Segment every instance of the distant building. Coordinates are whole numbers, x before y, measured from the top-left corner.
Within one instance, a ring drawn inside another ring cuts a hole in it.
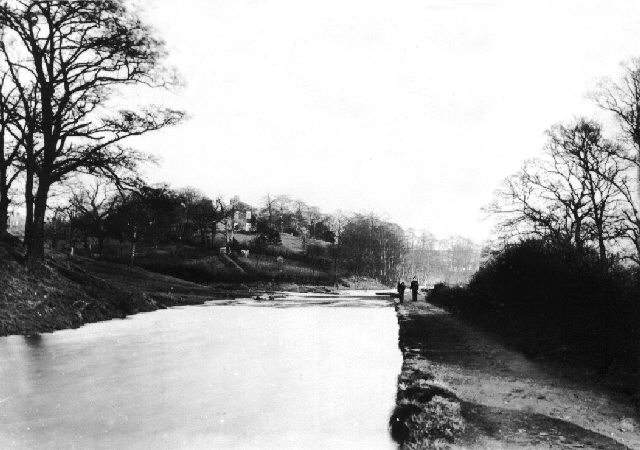
[[[255,232],[256,226],[255,213],[250,209],[242,208],[234,212],[233,223],[234,231]]]

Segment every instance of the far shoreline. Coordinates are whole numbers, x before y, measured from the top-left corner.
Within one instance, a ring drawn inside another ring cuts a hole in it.
[[[143,269],[81,256],[70,257],[60,254],[51,254],[46,263],[36,274],[28,270],[19,262],[19,254],[10,245],[0,244],[0,336],[20,335],[29,336],[66,329],[75,329],[89,323],[119,319],[142,312],[148,312],[177,306],[198,305],[209,301],[251,298],[268,299],[270,295],[280,292],[291,292],[334,295],[339,293],[341,289],[387,289],[372,280],[340,280],[340,287],[279,281],[216,282],[208,285],[200,284]]]

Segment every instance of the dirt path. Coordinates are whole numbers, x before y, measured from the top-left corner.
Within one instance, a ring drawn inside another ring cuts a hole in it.
[[[498,449],[503,448],[628,448],[640,449],[640,425],[628,400],[624,395],[604,392],[584,379],[576,376],[576,371],[529,360],[519,353],[505,348],[498,340],[436,307],[424,303],[399,305],[400,340],[405,358],[401,380],[422,377],[452,393],[460,403],[461,414],[466,426],[464,433],[456,438],[454,447]]]
[[[244,269],[226,254],[220,254],[219,257],[220,261],[222,261],[225,266],[231,269],[236,271],[239,274],[245,275],[246,273]]]

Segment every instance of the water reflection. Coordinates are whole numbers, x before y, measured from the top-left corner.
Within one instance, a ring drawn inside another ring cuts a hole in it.
[[[28,346],[32,348],[40,348],[43,341],[42,335],[38,334],[33,334],[35,335],[30,335],[22,337],[27,345]]]
[[[389,302],[364,295],[334,296],[289,294],[272,300],[237,299],[226,304],[214,303],[197,307],[176,308],[39,336],[0,338],[0,448],[32,449],[69,448],[204,448],[394,448],[385,427],[393,405],[401,357],[397,344],[397,321]]]

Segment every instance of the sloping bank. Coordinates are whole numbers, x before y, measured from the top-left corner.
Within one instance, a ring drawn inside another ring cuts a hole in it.
[[[34,272],[26,270],[20,262],[24,257],[21,246],[13,243],[0,241],[0,336],[16,334],[28,335],[70,328],[76,328],[88,323],[125,317],[132,314],[157,310],[173,306],[199,304],[212,300],[255,296],[282,290],[302,292],[327,293],[330,289],[323,286],[302,286],[290,283],[255,283],[250,286],[238,283],[217,283],[209,285],[202,285],[139,268],[82,257],[69,258],[65,255],[52,253],[42,268]]]
[[[436,307],[421,302],[398,305],[399,343],[404,359],[401,375],[398,380],[398,390],[395,410],[390,420],[391,433],[402,449],[459,448],[485,449],[516,448],[640,448],[637,420],[628,416],[634,414],[625,405],[589,388],[545,372],[521,355],[505,348],[492,338]]]
[[[15,334],[29,335],[69,328],[76,328],[86,323],[125,317],[131,314],[155,310],[177,305],[202,303],[213,298],[214,294],[199,286],[169,277],[149,273],[140,269],[133,269],[95,262],[71,261],[49,259],[46,264],[35,272],[27,270],[0,247],[0,336]]]

